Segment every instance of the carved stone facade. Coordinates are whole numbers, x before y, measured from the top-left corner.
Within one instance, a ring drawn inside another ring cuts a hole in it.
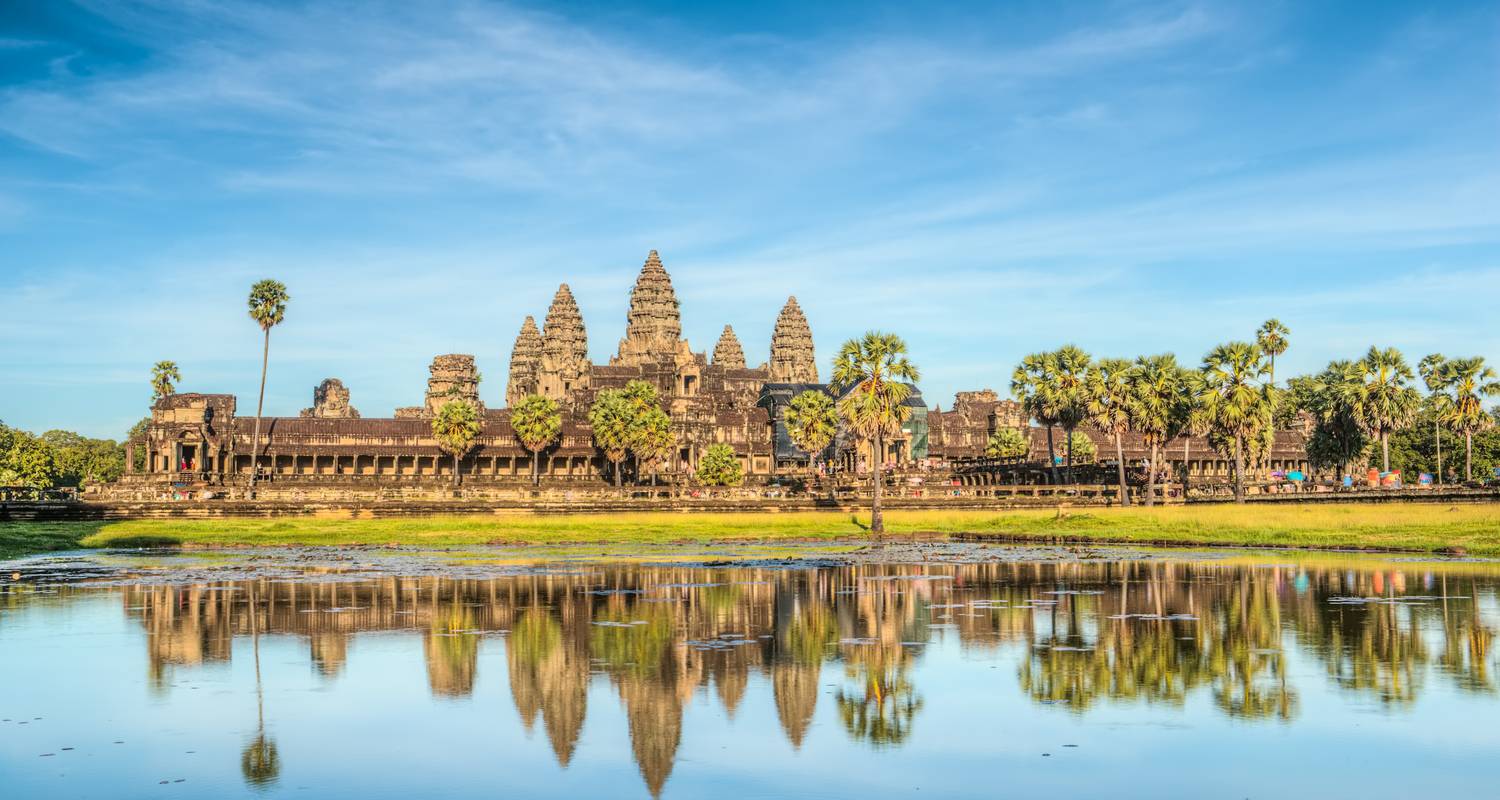
[[[525,319],[513,347],[509,367],[509,376],[506,393],[506,406],[514,406],[527,396],[538,392],[538,376],[541,366],[543,339],[532,316],[528,315]]]
[[[815,384],[819,382],[812,336],[809,324],[794,296],[789,297],[776,322],[772,337],[769,367],[771,381],[777,383],[800,383]]]
[[[537,392],[556,398],[587,387],[589,367],[587,336],[582,317],[569,286],[565,283],[559,286],[544,321],[542,354],[538,375]]]
[[[742,347],[730,324],[725,326],[713,352],[712,364],[731,369],[746,369],[746,361]]]
[[[350,392],[338,378],[327,378],[314,388],[313,407],[302,410],[300,416],[304,417],[328,419],[348,419],[359,418],[360,414],[350,403]]]

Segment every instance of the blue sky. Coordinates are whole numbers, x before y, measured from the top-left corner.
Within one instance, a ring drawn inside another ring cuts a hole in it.
[[[822,369],[843,339],[877,326],[906,336],[930,404],[949,405],[954,390],[1004,386],[1020,355],[1072,341],[1101,356],[1173,351],[1186,361],[1276,315],[1294,331],[1277,373],[1307,371],[1375,344],[1400,346],[1413,361],[1428,351],[1500,357],[1500,8],[1492,3],[876,3],[638,4],[85,2],[11,0],[0,5],[0,419],[11,425],[116,436],[145,412],[151,363],[177,360],[186,391],[233,391],[252,414],[261,340],[243,305],[249,284],[268,275],[285,281],[294,301],[273,338],[267,413],[296,414],[323,376],[340,376],[367,417],[420,401],[430,357],[452,351],[478,355],[488,403],[501,404],[509,349],[525,314],[542,315],[561,280],[578,295],[595,360],[606,360],[623,334],[628,290],[648,249],[659,249],[682,299],[684,332],[697,350],[710,350],[723,324],[734,324],[751,362],[764,361],[775,316],[788,294],[796,294],[813,327]]]

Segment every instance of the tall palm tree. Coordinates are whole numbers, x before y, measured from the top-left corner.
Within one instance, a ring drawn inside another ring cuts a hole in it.
[[[635,456],[638,467],[650,472],[653,487],[657,482],[657,469],[676,448],[676,438],[672,428],[670,416],[659,406],[653,406],[638,415],[632,428],[631,449]]]
[[[838,417],[833,399],[825,392],[818,390],[806,390],[793,397],[783,414],[783,420],[789,437],[796,446],[808,454],[810,467],[816,467],[817,458],[829,446],[837,432]]]
[[[1446,357],[1438,353],[1433,353],[1423,357],[1418,365],[1418,372],[1429,392],[1429,407],[1432,412],[1436,460],[1436,483],[1442,485],[1443,467],[1441,429],[1443,420],[1451,415],[1450,398],[1446,392],[1449,380]]]
[[[1184,418],[1183,402],[1184,394],[1184,372],[1172,354],[1139,357],[1127,376],[1132,427],[1141,433],[1150,452],[1145,499],[1146,506],[1154,505],[1155,478],[1159,468],[1159,452],[1174,432],[1181,429]]]
[[[279,779],[280,765],[278,749],[274,740],[267,736],[265,725],[262,678],[259,653],[259,604],[256,591],[257,582],[251,581],[249,596],[249,613],[252,637],[254,672],[256,684],[258,722],[257,734],[242,751],[241,763],[242,773],[246,781],[255,789],[263,789],[272,786]]]
[[[1124,359],[1106,358],[1098,361],[1088,372],[1085,386],[1086,406],[1088,418],[1096,426],[1112,435],[1115,447],[1118,491],[1122,507],[1130,505],[1123,454],[1122,435],[1131,429],[1131,399],[1130,384],[1131,362]]]
[[[432,432],[442,450],[450,454],[453,460],[453,487],[458,488],[460,481],[460,462],[462,457],[472,449],[482,427],[477,408],[470,401],[455,397],[442,405],[432,419]]]
[[[1406,384],[1414,378],[1414,374],[1399,350],[1392,348],[1381,349],[1373,346],[1359,363],[1361,374],[1357,404],[1360,419],[1365,429],[1382,444],[1382,471],[1390,472],[1389,435],[1409,425],[1416,413],[1420,400],[1416,390]]]
[[[1208,429],[1230,448],[1235,468],[1234,496],[1236,503],[1243,503],[1245,494],[1244,479],[1246,449],[1250,437],[1259,434],[1269,422],[1270,400],[1265,382],[1266,368],[1259,346],[1244,342],[1232,342],[1215,347],[1204,359],[1201,374],[1203,392],[1201,398]]]
[[[511,410],[509,421],[514,432],[524,447],[532,453],[531,466],[533,486],[539,485],[539,461],[541,452],[559,438],[561,427],[561,412],[556,400],[540,395],[534,394],[526,397]]]
[[[1025,356],[1013,372],[1010,387],[1011,393],[1028,415],[1046,428],[1048,452],[1048,465],[1051,481],[1054,485],[1060,482],[1055,451],[1054,430],[1059,420],[1057,404],[1052,389],[1051,373],[1052,361],[1049,353],[1035,353]]]
[[[1059,423],[1065,431],[1067,447],[1065,467],[1069,484],[1076,483],[1073,468],[1073,432],[1089,417],[1087,385],[1089,373],[1093,365],[1091,355],[1076,346],[1068,344],[1051,354],[1052,364],[1051,377],[1058,410]]]
[[[846,341],[834,362],[832,388],[839,397],[838,410],[850,429],[873,444],[871,532],[877,534],[884,532],[881,504],[886,437],[895,434],[911,411],[904,403],[911,393],[911,385],[919,379],[919,370],[907,357],[907,343],[894,334],[871,331],[860,338]]]
[[[1466,447],[1465,470],[1465,481],[1472,481],[1472,438],[1474,433],[1484,430],[1494,423],[1483,407],[1483,398],[1500,395],[1500,382],[1494,369],[1486,365],[1482,357],[1452,359],[1448,363],[1449,385],[1453,393],[1453,405],[1450,413],[1454,428],[1464,434]]]
[[[283,321],[287,304],[290,298],[285,285],[276,280],[267,279],[256,282],[252,287],[248,297],[249,316],[260,326],[264,333],[263,358],[254,434],[251,442],[252,460],[249,486],[253,490],[258,475],[260,448],[260,434],[263,412],[264,391],[266,382],[269,348],[269,337],[271,329]]]
[[[623,486],[622,465],[628,451],[635,415],[635,407],[621,390],[606,390],[598,392],[589,412],[589,419],[595,443],[604,452],[606,457],[613,465],[615,486],[619,488]]]
[[[1269,360],[1269,384],[1275,386],[1275,358],[1287,351],[1290,330],[1276,318],[1272,318],[1265,321],[1256,332],[1256,343]]]
[[[157,400],[168,395],[175,393],[175,383],[181,380],[181,375],[178,367],[174,361],[165,360],[157,362],[153,367],[151,382],[153,393],[153,403]]]

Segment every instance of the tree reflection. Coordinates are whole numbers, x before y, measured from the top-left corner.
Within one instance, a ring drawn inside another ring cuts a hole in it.
[[[818,705],[828,673],[843,675],[825,718],[853,740],[872,747],[899,747],[909,740],[925,707],[917,670],[928,643],[940,638],[1010,665],[1021,692],[1037,704],[1081,715],[1115,702],[1177,707],[1198,696],[1226,716],[1249,721],[1297,719],[1304,692],[1334,691],[1373,698],[1395,713],[1407,708],[1436,680],[1467,692],[1496,693],[1494,636],[1500,571],[1477,565],[1395,565],[1309,555],[1294,567],[1218,561],[1042,561],[785,569],[632,564],[475,580],[428,577],[310,583],[291,581],[132,587],[124,590],[125,611],[144,628],[151,683],[171,692],[171,671],[230,659],[234,637],[249,635],[256,663],[258,726],[241,756],[246,783],[256,787],[273,785],[281,769],[275,741],[266,730],[258,641],[263,630],[303,639],[312,666],[327,682],[341,681],[352,638],[366,631],[401,630],[421,640],[432,694],[462,700],[474,691],[480,639],[504,635],[510,694],[525,729],[541,724],[559,766],[573,762],[593,686],[612,686],[625,715],[632,752],[648,791],[663,791],[684,738],[683,711],[694,703],[717,702],[728,717],[752,697],[771,702],[787,748],[805,748],[820,718]],[[1291,673],[1293,651],[1313,672]]]

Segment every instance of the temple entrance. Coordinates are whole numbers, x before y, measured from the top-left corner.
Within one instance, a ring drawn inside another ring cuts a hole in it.
[[[177,471],[183,472],[192,471],[197,468],[197,457],[199,453],[199,446],[191,444],[181,444],[179,447],[178,464],[176,466]]]

